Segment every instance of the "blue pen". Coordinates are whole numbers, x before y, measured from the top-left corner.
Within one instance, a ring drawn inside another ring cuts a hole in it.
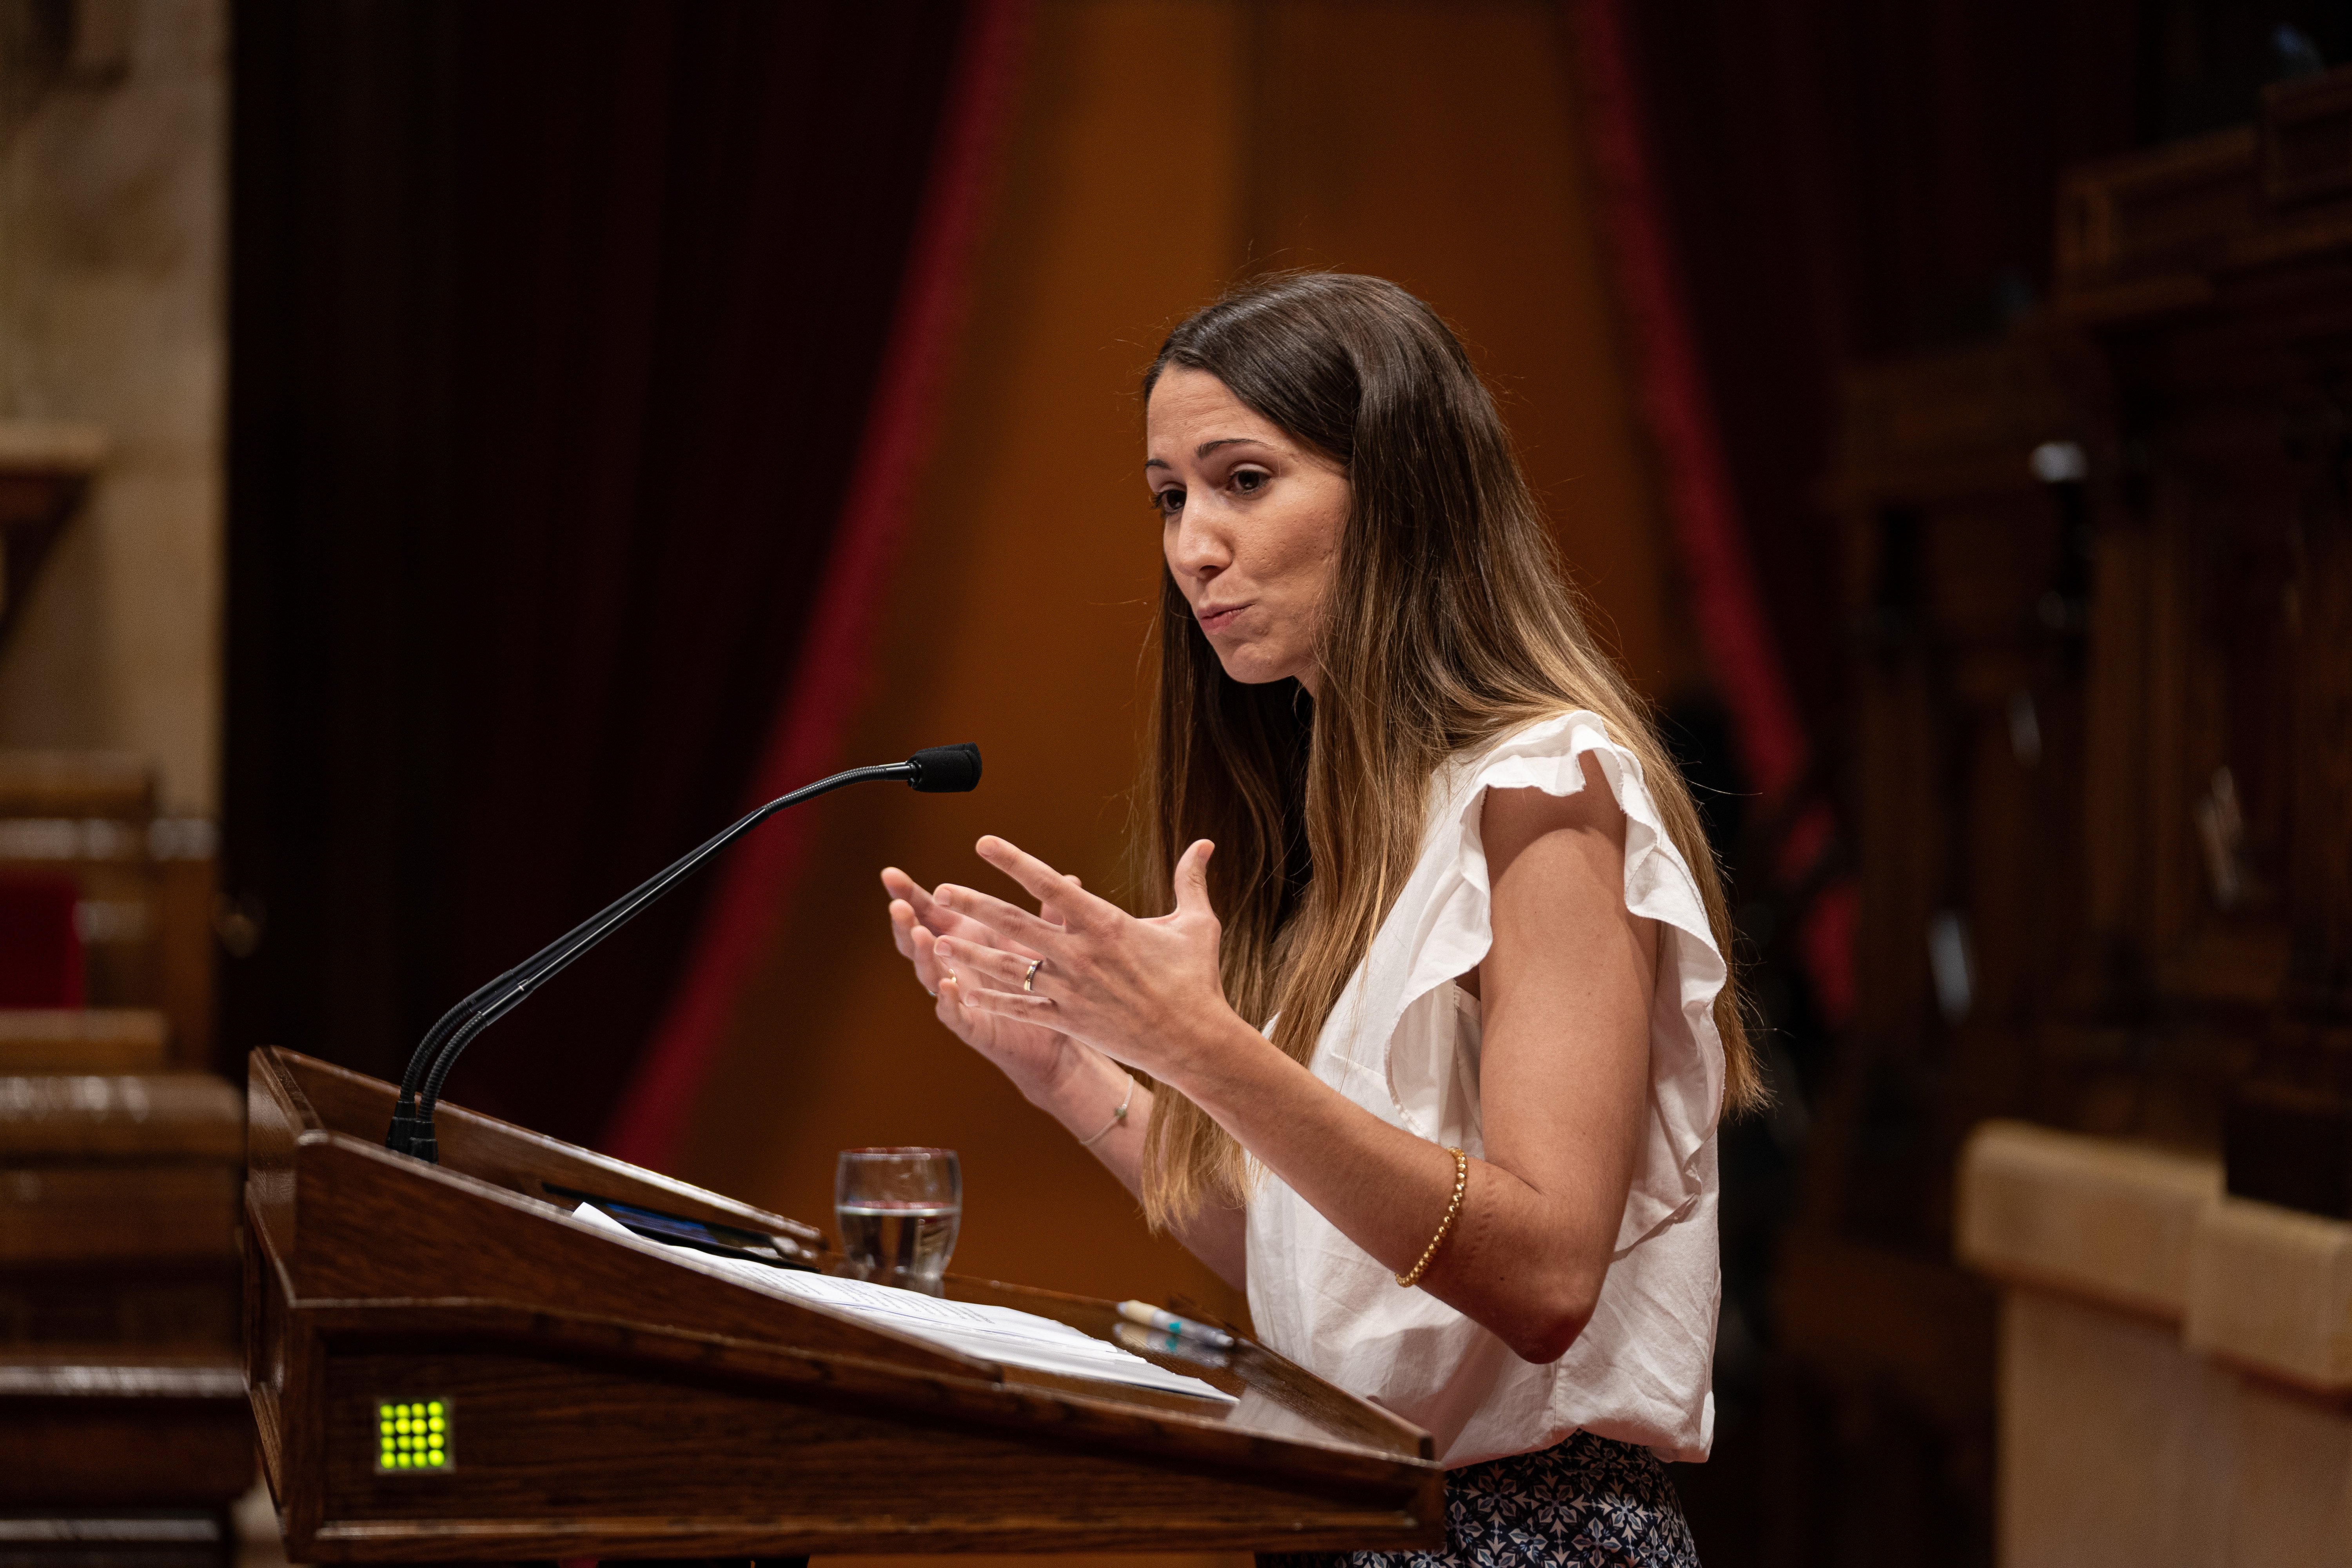
[[[1195,1365],[1222,1370],[1229,1365],[1229,1352],[1211,1347],[1202,1341],[1147,1329],[1136,1323],[1122,1321],[1113,1325],[1113,1342],[1129,1351],[1172,1358]]]
[[[1231,1349],[1237,1343],[1234,1336],[1220,1330],[1171,1314],[1139,1300],[1120,1302],[1117,1309],[1122,1318],[1152,1330],[1194,1341],[1219,1349]]]

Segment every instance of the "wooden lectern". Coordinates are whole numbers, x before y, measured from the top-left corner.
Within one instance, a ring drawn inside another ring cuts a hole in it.
[[[289,1557],[296,1562],[766,1557],[814,1552],[1426,1549],[1444,1542],[1443,1474],[1425,1433],[1247,1342],[1220,1369],[1151,1356],[1238,1396],[1237,1404],[987,1363],[737,1281],[715,1258],[609,1234],[572,1217],[565,1189],[750,1230],[822,1254],[824,1237],[807,1226],[450,1105],[438,1109],[439,1166],[385,1151],[394,1087],[283,1049],[251,1057],[246,1276],[247,1377]],[[950,1298],[1015,1307],[1108,1339],[1117,1314],[1106,1302],[950,1276]],[[381,1411],[436,1411],[440,1462],[432,1469],[383,1469]]]

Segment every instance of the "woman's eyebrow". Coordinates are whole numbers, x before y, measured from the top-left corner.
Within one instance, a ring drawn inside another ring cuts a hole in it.
[[[1195,448],[1195,458],[1204,458],[1219,447],[1239,444],[1266,445],[1265,441],[1254,437],[1223,437],[1204,442]],[[1156,468],[1166,469],[1171,466],[1162,458],[1147,458],[1146,470]]]

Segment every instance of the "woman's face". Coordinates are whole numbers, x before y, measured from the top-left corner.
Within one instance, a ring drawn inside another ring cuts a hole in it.
[[[1320,694],[1312,652],[1349,507],[1349,484],[1339,467],[1242,404],[1215,375],[1177,365],[1165,370],[1151,393],[1147,412],[1147,482],[1163,522],[1163,549],[1171,573],[1228,676],[1255,685],[1296,677],[1312,696]]]

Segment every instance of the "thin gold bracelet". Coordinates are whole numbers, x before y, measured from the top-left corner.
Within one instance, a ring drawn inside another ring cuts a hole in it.
[[[1455,1165],[1454,1186],[1448,1208],[1438,1228],[1417,1262],[1408,1273],[1395,1276],[1397,1286],[1411,1289],[1422,1278],[1448,1234],[1461,1208],[1466,1189],[1468,1157],[1459,1147],[1446,1151],[1453,1155]]]

